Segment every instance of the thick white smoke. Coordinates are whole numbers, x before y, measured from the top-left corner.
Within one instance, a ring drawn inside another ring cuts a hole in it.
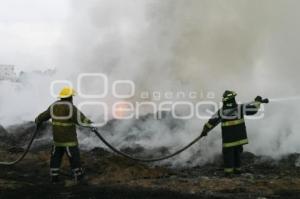
[[[58,67],[59,78],[69,78],[74,80],[79,73],[92,72],[107,73],[110,80],[123,79],[133,80],[136,84],[137,93],[145,91],[195,91],[199,93],[203,91],[212,91],[216,93],[217,97],[216,101],[220,100],[222,92],[226,89],[236,90],[239,94],[238,99],[242,101],[251,101],[257,94],[272,98],[298,95],[300,91],[297,86],[298,82],[297,74],[300,61],[298,55],[300,43],[299,37],[300,29],[298,9],[300,2],[296,0],[275,1],[271,0],[230,0],[226,1],[218,0],[191,0],[187,1],[179,0],[125,0],[92,0],[82,1],[76,0],[72,2],[72,13],[56,54],[56,63]],[[287,153],[300,152],[298,142],[299,138],[297,121],[300,111],[297,106],[297,101],[292,103],[288,101],[265,106],[265,119],[248,121],[248,132],[251,144],[245,148],[260,155],[270,155],[274,157]],[[127,132],[142,137],[145,133],[149,139],[137,141],[146,146],[166,146],[174,148],[183,146],[199,134],[205,121],[191,120],[184,125],[184,130],[172,132],[159,122],[148,123],[139,131]],[[204,142],[178,157],[175,164],[182,164],[193,158],[193,165],[212,159],[213,155],[221,151],[220,130],[218,126]],[[123,134],[111,138],[118,147],[126,145],[122,142]],[[84,138],[84,143],[93,146],[99,144],[92,139]],[[205,156],[194,157],[200,146]],[[110,103],[116,101],[116,99],[109,98],[102,100]],[[91,82],[94,89],[98,90],[98,84]],[[95,112],[89,110],[88,115],[96,116]],[[137,95],[132,101],[139,101]],[[20,116],[19,112],[11,115]],[[20,106],[20,113],[24,110]],[[18,94],[20,98],[24,95]],[[43,104],[49,101],[44,100]]]
[[[256,94],[258,89],[276,90],[274,94],[295,94],[285,86],[289,84],[278,70],[284,67],[288,67],[287,73],[292,74],[299,60],[295,54],[298,50],[297,37],[299,31],[297,19],[297,1],[236,1],[170,1],[117,1],[95,1],[91,0],[84,3],[76,0],[73,4],[73,15],[70,21],[71,26],[66,37],[65,53],[60,54],[68,64],[68,72],[76,70],[83,72],[104,72],[109,74],[111,78],[126,78],[133,79],[141,89],[146,88],[155,90],[173,86],[175,82],[179,82],[199,91],[204,88],[220,92],[228,88],[236,89],[245,97],[251,94]],[[272,89],[277,86],[281,88]]]
[[[6,126],[16,124],[20,124],[24,122],[33,121],[37,113],[46,108],[46,103],[50,104],[53,99],[49,95],[49,88],[53,79],[54,79],[48,76],[37,73],[30,73],[21,77],[18,82],[2,81],[0,83],[0,90],[2,94],[0,101],[0,117],[1,125]]]

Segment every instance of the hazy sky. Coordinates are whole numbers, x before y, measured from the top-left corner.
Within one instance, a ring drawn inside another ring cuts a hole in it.
[[[69,13],[69,0],[9,0],[0,0],[0,42],[1,46],[0,51],[0,64],[12,64],[17,65],[18,69],[25,70],[38,69],[36,68],[42,69],[50,67],[53,67],[52,59],[54,46],[57,45],[59,37],[61,35]]]

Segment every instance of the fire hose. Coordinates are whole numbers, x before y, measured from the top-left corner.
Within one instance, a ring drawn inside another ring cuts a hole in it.
[[[26,147],[26,148],[22,155],[19,156],[15,161],[9,162],[0,162],[0,165],[7,166],[12,166],[18,163],[23,160],[29,151],[37,135],[39,127],[37,126],[34,131],[34,133],[33,133],[27,146]]]
[[[129,155],[119,150],[114,147],[107,141],[105,139],[97,130],[96,128],[91,128],[91,129],[102,142],[114,152],[124,157],[135,161],[146,162],[155,162],[164,160],[169,159],[183,152],[189,148],[201,139],[203,136],[201,135],[196,138],[191,142],[187,145],[181,149],[171,154],[164,157],[149,159],[136,158]],[[269,103],[269,99],[262,99],[261,103]],[[227,114],[232,114],[236,111],[234,109]],[[251,102],[249,103],[245,103],[248,104],[252,104],[257,102]]]
[[[196,138],[191,142],[187,145],[181,149],[169,155],[162,157],[158,158],[148,159],[136,158],[129,155],[117,149],[110,144],[98,131],[95,127],[89,127],[102,142],[115,153],[124,157],[135,161],[146,162],[155,162],[165,160],[173,157],[183,152],[189,148],[201,139],[202,137],[201,135]],[[7,166],[11,166],[16,164],[23,160],[29,151],[37,135],[39,128],[39,126],[37,126],[25,150],[22,155],[19,156],[15,161],[9,162],[0,162],[0,165]],[[267,103],[270,101],[267,99],[265,99],[261,102],[263,103]],[[254,103],[255,102],[251,102],[250,104]],[[234,112],[233,110],[232,114]],[[228,113],[231,114],[231,113],[232,112]]]
[[[193,145],[203,137],[201,135],[199,136],[190,143],[181,149],[177,151],[172,154],[168,155],[164,157],[157,158],[151,159],[146,159],[136,158],[129,155],[119,150],[114,147],[108,142],[106,141],[102,135],[98,132],[96,128],[92,128],[92,130],[101,141],[108,147],[113,151],[118,154],[128,159],[135,160],[133,161],[148,162],[155,162],[165,160],[173,157],[181,153],[186,150]]]
[[[136,161],[145,162],[153,162],[165,160],[173,157],[181,153],[190,147],[202,138],[203,137],[199,136],[186,146],[172,154],[164,157],[152,159],[146,159],[136,158],[129,155],[119,150],[114,147],[98,132],[96,128],[91,128],[91,129],[100,140],[109,148],[114,152],[117,154],[129,159]],[[0,162],[0,165],[5,166],[12,166],[18,163],[23,160],[28,153],[37,135],[38,131],[39,128],[37,126],[25,150],[15,161],[9,162]]]

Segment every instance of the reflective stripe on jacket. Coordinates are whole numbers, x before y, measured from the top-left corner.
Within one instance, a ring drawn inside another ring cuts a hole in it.
[[[220,123],[221,123],[222,131],[222,135],[223,147],[231,147],[243,145],[248,144],[247,132],[244,117],[244,115],[252,115],[256,114],[260,106],[260,103],[255,103],[253,104],[249,104],[245,105],[241,104],[236,107],[232,108],[222,109],[218,110],[205,125],[205,126],[209,132],[211,130],[215,127]]]
[[[51,105],[46,111],[42,113],[37,117],[37,121],[40,122],[46,121],[52,118],[53,139],[55,146],[74,146],[78,145],[77,135],[76,130],[76,124],[90,124],[91,122],[87,117],[76,108],[71,101],[63,100],[59,100]]]

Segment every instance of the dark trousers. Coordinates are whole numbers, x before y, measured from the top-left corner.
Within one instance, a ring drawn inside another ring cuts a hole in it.
[[[53,146],[52,148],[50,164],[50,173],[51,177],[56,176],[58,176],[60,172],[60,168],[63,156],[66,153],[69,159],[70,165],[72,170],[75,177],[78,176],[83,175],[83,171],[81,167],[80,156],[80,154],[78,146],[68,147],[61,147]]]
[[[241,155],[243,151],[243,146],[241,145],[239,146],[224,148],[223,149],[224,167],[225,169],[223,170],[227,173],[230,173],[235,171],[236,170],[240,170],[241,166]]]

